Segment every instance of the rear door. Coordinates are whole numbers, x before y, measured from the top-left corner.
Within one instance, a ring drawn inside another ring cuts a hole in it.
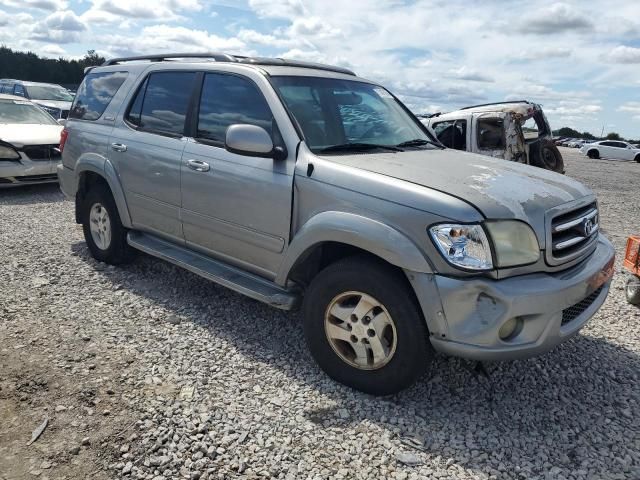
[[[295,160],[292,154],[285,160],[245,156],[227,151],[224,146],[227,127],[234,124],[249,124],[263,127],[270,134],[275,145],[283,144],[272,110],[259,86],[246,76],[222,72],[206,72],[203,77],[201,93],[194,118],[194,139],[189,141],[184,151],[182,165],[182,214],[185,239],[188,246],[268,277],[272,276],[281,262],[284,246],[288,241],[290,229],[294,164]]]
[[[178,242],[184,242],[180,217],[180,167],[182,155],[186,142],[184,135],[185,123],[196,76],[195,72],[182,70],[178,71],[163,71],[151,72],[140,84],[121,120],[116,124],[109,142],[110,157],[117,166],[125,193],[133,225],[139,229],[151,232]]]

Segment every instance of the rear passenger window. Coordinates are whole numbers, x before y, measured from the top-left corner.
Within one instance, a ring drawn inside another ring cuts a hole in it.
[[[504,121],[500,118],[485,118],[481,119],[478,119],[477,125],[478,133],[478,148],[486,150],[492,150],[503,149],[505,148],[504,127]]]
[[[26,94],[23,86],[19,84],[15,84],[13,94],[19,96],[26,97]]]
[[[94,121],[100,118],[126,78],[127,72],[106,72],[104,73],[91,73],[86,76],[79,88],[75,97],[69,116],[71,118]]]
[[[196,74],[192,72],[157,72],[151,74],[139,89],[127,115],[126,120],[142,130],[158,133],[180,136],[184,134],[186,116]]]
[[[224,144],[227,129],[231,124],[249,124],[263,127],[271,136],[273,117],[264,97],[255,84],[249,80],[235,75],[215,74],[205,74],[198,117],[197,138]]]

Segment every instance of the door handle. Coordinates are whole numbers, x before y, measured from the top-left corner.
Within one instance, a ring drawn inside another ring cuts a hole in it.
[[[210,166],[208,163],[201,161],[192,159],[187,161],[188,166],[193,170],[200,172],[206,172],[210,170]]]
[[[120,152],[124,152],[127,151],[127,146],[123,144],[119,143],[113,143],[112,142],[111,147],[114,151]]]

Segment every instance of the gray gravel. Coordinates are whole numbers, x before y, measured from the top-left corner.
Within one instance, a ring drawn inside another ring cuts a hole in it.
[[[57,375],[96,386],[103,401],[80,408],[77,395],[15,407],[19,415],[39,419],[46,407],[54,416],[48,435],[55,435],[56,414],[67,423],[62,448],[46,471],[51,478],[66,464],[66,478],[82,478],[72,456],[83,455],[104,477],[152,479],[187,478],[324,478],[585,479],[640,479],[640,309],[627,304],[623,292],[624,275],[617,274],[607,303],[580,335],[538,359],[489,364],[490,380],[472,374],[463,361],[441,356],[418,385],[396,396],[381,399],[354,392],[331,381],[315,366],[306,350],[298,315],[274,310],[158,260],[142,256],[132,265],[116,268],[97,263],[89,256],[79,227],[73,223],[73,206],[52,186],[0,192],[0,412],[18,389],[16,377],[3,377],[2,368],[16,358],[17,344],[37,355],[40,343],[28,342],[37,330],[40,339],[60,339],[46,350],[51,361],[40,364],[40,376]],[[619,265],[626,236],[640,227],[640,164],[580,158],[575,150],[563,149],[568,173],[592,187],[599,196],[603,228],[616,245]],[[4,469],[0,446],[0,479]],[[100,435],[109,426],[116,433]],[[19,360],[26,369],[28,356]]]

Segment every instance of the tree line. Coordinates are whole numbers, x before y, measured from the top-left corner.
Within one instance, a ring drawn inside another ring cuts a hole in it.
[[[97,54],[94,50],[90,50],[79,60],[68,60],[61,57],[57,59],[43,58],[32,52],[23,52],[15,51],[5,46],[0,46],[0,78],[7,78],[30,81],[61,84],[69,86],[73,85],[78,86],[82,80],[85,67],[99,65],[104,62],[105,58]]]
[[[556,136],[570,138],[578,138],[588,140],[598,140],[597,137],[588,132],[580,132],[576,130],[569,127],[564,127],[553,131],[553,135]],[[620,135],[616,132],[609,132],[603,139],[610,140],[616,140],[627,141],[630,143],[640,143],[640,140],[635,140],[629,139],[627,140]]]

